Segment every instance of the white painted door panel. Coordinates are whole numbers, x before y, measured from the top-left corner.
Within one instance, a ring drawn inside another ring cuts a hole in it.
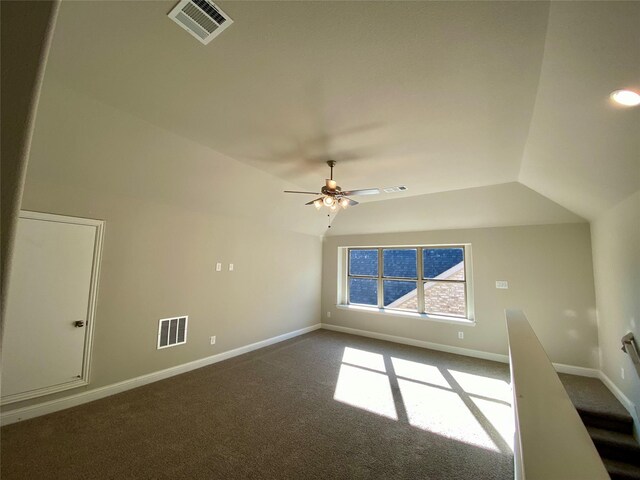
[[[14,257],[9,287],[3,348],[2,399],[10,396],[45,389],[78,382],[87,383],[82,378],[85,359],[85,337],[90,331],[87,325],[89,318],[91,288],[97,227],[93,225],[85,225],[20,217],[18,224]],[[85,323],[83,327],[76,327],[77,320]]]

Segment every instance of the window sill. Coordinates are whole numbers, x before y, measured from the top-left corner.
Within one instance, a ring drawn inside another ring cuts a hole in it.
[[[472,319],[444,316],[414,312],[388,309],[356,305],[337,304],[335,308],[346,310],[355,311],[378,314],[422,319],[423,320],[467,326],[475,326],[476,322]]]

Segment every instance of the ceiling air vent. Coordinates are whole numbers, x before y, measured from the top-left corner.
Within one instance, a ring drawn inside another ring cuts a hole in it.
[[[162,319],[159,322],[158,335],[158,341],[157,348],[160,349],[186,343],[187,339],[187,330],[188,316],[181,317]]]
[[[386,193],[395,193],[405,191],[407,190],[407,187],[403,185],[402,186],[398,186],[388,187],[383,188],[383,191]]]
[[[168,16],[179,25],[202,43],[207,44],[231,24],[234,21],[218,7],[214,3],[207,0],[181,0],[169,14]]]

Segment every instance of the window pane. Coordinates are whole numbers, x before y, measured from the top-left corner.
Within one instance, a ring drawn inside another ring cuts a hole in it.
[[[439,314],[464,317],[466,316],[466,308],[465,287],[465,283],[428,281],[424,285],[424,289],[425,309],[426,313]]]
[[[423,278],[433,278],[453,280],[464,280],[464,259],[463,248],[435,248],[431,249],[423,249]]]
[[[378,276],[378,250],[374,249],[369,250],[349,250],[349,275]]]
[[[416,268],[417,269],[417,249],[383,249],[383,276],[388,277],[411,278],[417,278]]]
[[[378,306],[377,294],[378,296],[377,280],[375,279],[351,278],[349,280],[349,303],[369,305]]]
[[[384,306],[390,308],[417,311],[417,287],[415,281],[407,281],[383,280]]]

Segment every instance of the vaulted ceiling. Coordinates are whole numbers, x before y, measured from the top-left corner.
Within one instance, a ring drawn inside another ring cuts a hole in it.
[[[343,187],[356,188],[407,185],[406,193],[376,196],[369,209],[376,203],[400,206],[398,197],[416,197],[414,203],[401,199],[406,205],[439,204],[446,211],[443,193],[464,190],[467,201],[487,197],[485,187],[494,186],[491,202],[517,203],[530,198],[533,223],[588,220],[640,189],[640,109],[621,109],[607,100],[610,91],[620,88],[640,88],[640,2],[628,2],[219,2],[235,23],[205,47],[166,17],[176,2],[103,2],[62,2],[44,84],[51,80],[300,188],[317,190],[327,175],[326,159],[338,160],[336,176]],[[302,214],[315,214],[302,204],[310,198],[272,192],[288,205],[299,204]],[[231,179],[249,199],[252,187],[240,177]],[[503,224],[512,212],[501,217],[497,208],[497,217],[483,224]],[[446,228],[473,226],[472,216],[455,224]],[[519,182],[521,186],[499,187],[508,182]]]

